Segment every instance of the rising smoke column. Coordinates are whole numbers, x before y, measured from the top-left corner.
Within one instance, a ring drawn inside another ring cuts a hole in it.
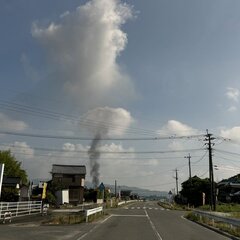
[[[100,153],[99,148],[101,140],[101,135],[98,133],[92,141],[91,146],[88,152],[89,157],[90,161],[90,174],[92,178],[92,182],[95,188],[99,185],[99,173],[100,165],[98,161],[100,157]]]
[[[96,187],[99,185],[99,181],[100,161],[99,163],[100,154],[101,140],[106,137],[115,136],[119,137],[123,135],[130,124],[134,121],[130,113],[126,110],[122,108],[99,107],[101,108],[96,108],[87,112],[81,119],[81,125],[94,135],[94,139],[92,141],[91,146],[88,152],[89,158],[90,173],[94,187]]]

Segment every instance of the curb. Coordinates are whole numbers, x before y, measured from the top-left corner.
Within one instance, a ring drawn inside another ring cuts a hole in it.
[[[210,226],[206,224],[202,223],[187,219],[187,218],[183,216],[183,218],[187,220],[197,224],[206,228],[208,228],[208,229],[218,233],[229,238],[233,240],[240,240],[240,238],[232,235],[217,228]]]

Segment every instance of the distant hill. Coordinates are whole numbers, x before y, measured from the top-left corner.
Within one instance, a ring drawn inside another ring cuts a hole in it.
[[[148,197],[152,196],[161,197],[166,197],[168,196],[168,192],[164,191],[156,191],[145,189],[143,189],[135,187],[131,187],[123,185],[119,185],[121,186],[117,186],[117,191],[122,190],[131,190],[133,194],[136,194],[140,196],[141,197]],[[115,186],[113,185],[108,184],[104,184],[106,188],[107,187],[110,188],[111,192],[114,193],[115,191]],[[93,188],[93,185],[89,182],[86,181],[85,184],[85,186],[89,188]]]

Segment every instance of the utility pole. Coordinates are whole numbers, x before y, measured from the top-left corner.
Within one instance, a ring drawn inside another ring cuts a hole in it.
[[[117,198],[117,180],[115,180],[115,198]]]
[[[179,194],[178,189],[178,170],[177,169],[175,170],[176,174],[176,178],[175,176],[176,182],[176,188],[177,196]]]
[[[191,183],[191,155],[189,154],[190,155],[183,157],[188,159],[189,171],[189,178]]]
[[[214,143],[210,142],[216,138],[212,137],[212,134],[209,133],[207,129],[206,139],[205,137],[206,145],[208,146],[209,156],[209,170],[210,188],[210,206],[211,210],[215,211],[216,209],[216,196],[215,192],[214,177],[213,169],[212,154],[212,145],[213,147]]]

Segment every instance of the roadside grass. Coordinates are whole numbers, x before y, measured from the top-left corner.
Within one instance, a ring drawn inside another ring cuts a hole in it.
[[[216,211],[218,212],[231,213],[236,212],[236,213],[240,212],[240,204],[229,203],[229,204],[224,203],[220,203],[216,205]],[[211,208],[210,207],[209,205],[206,205],[198,207],[198,209],[207,211]]]
[[[166,202],[158,202],[158,205],[166,209],[175,210],[180,210],[187,211],[192,210],[186,205],[181,205],[173,203],[173,204]]]
[[[189,213],[187,213],[184,217],[192,221],[197,222],[201,224],[207,225],[214,228],[218,229],[222,231],[230,234],[237,237],[240,237],[240,227],[235,227],[228,224],[222,222],[218,222],[214,221],[213,220],[206,217],[197,215],[191,212]]]
[[[228,213],[229,215],[229,217],[238,218],[240,218],[240,204],[229,203],[229,204],[224,203],[220,203],[216,205],[216,211],[219,212]],[[209,211],[210,210],[210,206],[208,205],[204,205],[206,206],[202,206],[198,208],[198,209],[206,211]]]
[[[86,216],[83,214],[54,214],[49,217],[51,218],[47,220],[42,222],[43,225],[64,225],[79,224],[85,222],[86,222]],[[93,222],[98,220],[108,215],[107,213],[95,213],[97,214],[90,215],[88,218],[88,222]]]

